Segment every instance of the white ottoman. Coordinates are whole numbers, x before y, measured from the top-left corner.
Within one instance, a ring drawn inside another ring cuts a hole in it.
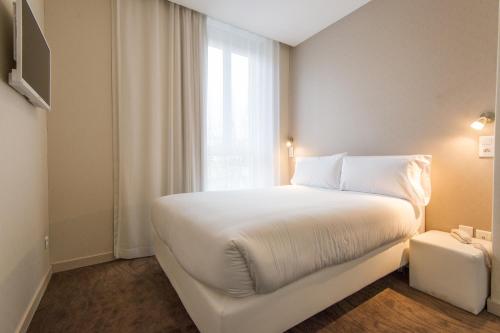
[[[489,270],[486,266],[482,251],[470,245],[461,243],[448,233],[439,231],[429,231],[414,237],[410,240],[410,256],[409,260],[410,270],[410,286],[443,300],[472,313],[477,314],[484,308],[486,300],[489,294]],[[491,242],[473,238],[473,242],[483,244],[491,254]]]

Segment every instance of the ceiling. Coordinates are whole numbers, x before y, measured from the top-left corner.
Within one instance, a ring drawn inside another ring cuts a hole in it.
[[[292,46],[295,46],[369,2],[371,0],[171,0],[171,1],[205,14],[219,20]]]

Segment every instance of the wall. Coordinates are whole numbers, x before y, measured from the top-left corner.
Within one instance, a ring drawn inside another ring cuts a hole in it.
[[[70,268],[111,259],[113,247],[112,120],[111,95],[111,0],[46,0],[45,14],[47,37],[51,45],[53,56],[53,111],[48,118],[48,139],[50,236],[52,240],[51,257],[55,270]]]
[[[500,163],[498,157],[500,154],[500,135],[495,135],[495,154],[497,157],[494,164],[494,187],[493,210],[492,236],[493,246],[491,281],[491,295],[487,303],[488,311],[497,315],[500,316]],[[500,76],[500,52],[498,52],[497,57],[497,71],[496,102],[496,115],[500,114],[500,84],[499,80]],[[495,133],[500,133],[500,121],[495,121]],[[498,38],[498,50],[500,51],[500,32]],[[500,29],[500,21],[499,23],[499,31]]]
[[[362,8],[309,39],[292,50],[291,75],[291,123],[298,154],[326,154],[344,151],[354,154],[403,154],[424,153],[433,155],[432,183],[433,189],[431,202],[427,210],[427,229],[447,230],[461,223],[489,230],[491,226],[492,160],[477,158],[478,133],[468,126],[482,111],[494,109],[496,68],[498,0],[471,1],[467,0],[373,0]],[[482,135],[493,132],[489,125]]]
[[[49,273],[49,251],[44,249],[44,238],[48,233],[47,170],[47,144],[46,111],[33,107],[27,100],[8,85],[8,72],[14,67],[13,56],[13,19],[12,0],[0,0],[0,188],[0,326],[0,332],[14,332],[20,329],[24,319],[30,315],[29,311],[34,297],[43,286]],[[30,4],[39,23],[43,28],[44,20],[43,0],[31,0]]]

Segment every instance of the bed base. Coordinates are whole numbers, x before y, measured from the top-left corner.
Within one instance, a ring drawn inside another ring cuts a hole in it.
[[[394,271],[408,263],[408,241],[397,241],[381,247],[355,260],[343,264],[330,267],[309,275],[279,289],[272,293],[256,295],[240,298],[235,298],[202,284],[190,276],[178,263],[168,247],[160,239],[157,234],[153,231],[155,253],[158,261],[172,284],[186,309],[198,328],[203,333],[250,333],[283,332],[326,308],[363,288],[382,277]]]

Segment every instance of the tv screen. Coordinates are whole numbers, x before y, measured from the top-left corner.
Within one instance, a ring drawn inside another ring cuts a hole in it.
[[[36,20],[27,0],[18,0],[16,4],[15,31],[15,49],[16,67],[11,73],[11,85],[24,95],[34,104],[49,110],[50,108],[50,49],[45,39],[42,31]]]
[[[22,9],[22,48],[23,52],[22,61],[23,78],[40,96],[48,105],[50,102],[50,51],[41,31],[31,10],[27,4],[27,0],[22,0],[23,4]]]

